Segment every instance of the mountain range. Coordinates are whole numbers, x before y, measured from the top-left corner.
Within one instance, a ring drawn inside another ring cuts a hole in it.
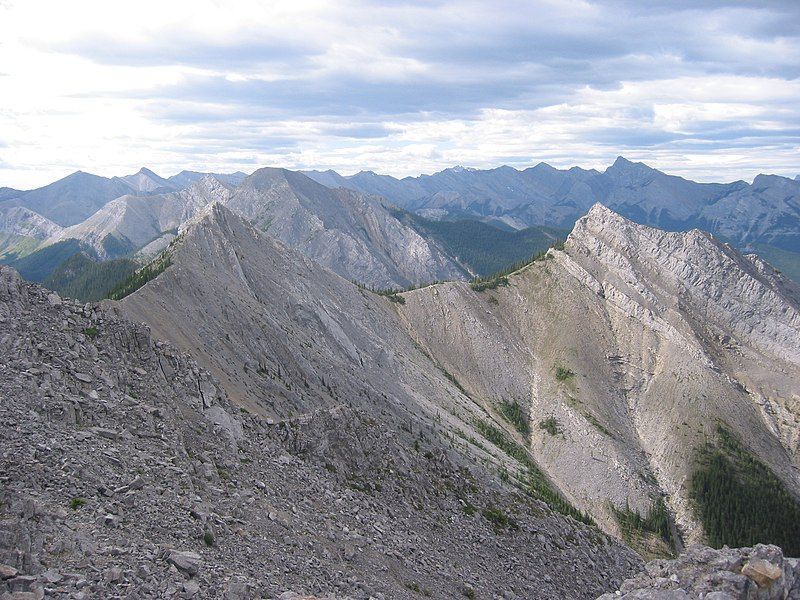
[[[77,224],[62,226],[16,202],[26,201],[27,195],[0,205],[3,230],[0,248],[2,259],[36,281],[64,281],[64,269],[75,272],[76,261],[66,262],[79,252],[85,257],[80,263],[91,267],[88,261],[130,260],[146,262],[173,240],[181,228],[209,203],[220,200],[278,239],[308,255],[348,279],[376,288],[401,288],[447,279],[464,279],[490,272],[543,250],[567,232],[547,227],[532,227],[519,234],[470,221],[459,229],[470,229],[471,242],[449,229],[397,209],[382,198],[342,188],[328,188],[299,173],[283,169],[263,168],[235,184],[236,177],[182,173],[174,179],[188,186],[178,190],[164,191],[172,179],[163,179],[144,169],[134,176],[117,179],[137,188],[103,204],[101,208]],[[488,241],[505,245],[502,251],[490,252],[480,245]],[[125,269],[91,268],[102,276],[104,271],[124,273]],[[63,187],[79,180],[69,178],[52,186]],[[36,198],[40,191],[28,192]]]
[[[726,183],[699,183],[663,173],[646,165],[619,158],[603,172],[575,167],[565,170],[556,169],[544,163],[522,170],[505,166],[488,170],[454,167],[435,174],[399,179],[366,171],[344,177],[332,171],[305,171],[308,176],[326,185],[344,187],[383,196],[398,206],[425,216],[441,219],[474,218],[519,229],[536,224],[569,228],[597,201],[635,222],[674,231],[685,231],[696,228],[711,232],[745,250],[761,252],[775,259],[795,277],[800,277],[800,224],[800,182],[788,178],[770,175],[758,175],[751,184],[741,181]]]
[[[800,280],[800,215],[800,180],[760,174],[751,184],[741,182],[704,184],[682,179],[620,157],[603,172],[575,167],[562,171],[543,163],[521,171],[507,166],[486,170],[456,167],[433,174],[399,179],[366,171],[345,177],[333,171],[305,171],[304,175],[334,190],[342,188],[384,198],[377,203],[398,207],[430,222],[460,222],[474,219],[505,231],[552,227],[561,238],[594,202],[600,202],[635,222],[678,232],[700,227],[748,252],[756,252],[796,280]],[[6,263],[63,239],[87,240],[96,261],[138,253],[144,236],[150,236],[147,242],[173,234],[158,214],[160,204],[175,205],[177,195],[209,176],[233,192],[248,177],[240,172],[228,175],[184,171],[166,179],[145,168],[132,175],[106,178],[79,172],[44,187],[24,192],[3,187],[0,193],[0,260]],[[425,279],[433,280],[450,271],[416,265],[406,274],[385,263],[386,257],[376,257],[372,264],[382,263],[380,277],[362,283],[402,287]],[[283,171],[296,190],[310,190],[312,185],[295,172]],[[340,252],[364,253],[352,230]],[[340,240],[309,240],[305,242],[312,253]],[[195,205],[208,192],[197,189],[188,204]],[[461,265],[469,275],[478,273],[473,264]],[[334,193],[330,202],[341,203],[342,192]],[[303,208],[306,213],[319,209],[320,203]],[[154,198],[152,210],[148,200],[134,201],[133,197]],[[253,203],[243,197],[252,191],[241,193],[239,202]],[[307,238],[315,225],[305,223]],[[108,250],[101,240],[110,234]],[[107,208],[109,201],[127,198]],[[217,192],[207,199],[224,199]],[[407,217],[405,223],[420,231]],[[185,218],[194,214],[189,206]],[[152,250],[164,246],[160,241]]]
[[[560,171],[543,163],[522,171],[507,167],[485,170],[456,167],[428,176],[400,179],[364,171],[346,178],[332,171],[299,173],[281,169],[261,169],[249,176],[239,173],[224,175],[185,171],[166,179],[145,168],[133,175],[108,179],[80,172],[40,189],[21,192],[4,187],[0,202],[0,259],[39,281],[63,282],[82,271],[66,261],[80,251],[82,264],[108,282],[91,288],[108,292],[115,282],[103,273],[123,273],[153,257],[176,236],[179,228],[209,202],[223,201],[292,247],[297,247],[345,277],[373,287],[398,289],[444,279],[463,279],[487,274],[537,253],[565,236],[576,220],[598,201],[636,222],[675,231],[702,228],[748,252],[755,252],[796,280],[800,280],[798,248],[800,182],[781,177],[760,175],[751,183],[699,184],[620,158],[604,172],[576,168]],[[134,260],[126,269],[102,265],[103,260]]]
[[[593,598],[617,588],[645,558],[672,556],[694,542],[733,546],[775,543],[791,555],[800,553],[800,287],[762,259],[702,230],[668,231],[638,223],[597,202],[589,207],[563,239],[558,228],[502,229],[475,219],[436,221],[365,192],[324,185],[300,173],[265,167],[235,186],[209,174],[176,191],[128,193],[107,203],[87,221],[55,230],[29,207],[8,207],[9,221],[51,230],[41,247],[17,260],[42,272],[72,247],[70,269],[134,262],[100,304],[75,303],[23,280],[9,267],[0,267],[1,391],[14,401],[2,405],[5,486],[0,523],[15,533],[0,536],[0,562],[44,579],[57,565],[64,590],[136,589],[141,596],[264,597],[419,597]],[[474,277],[476,258],[504,246],[503,239],[551,247],[495,274]],[[756,589],[743,560],[727,568],[746,591]],[[35,593],[33,575],[13,590]],[[757,546],[752,555],[777,557],[779,551]],[[63,544],[29,543],[62,538]]]

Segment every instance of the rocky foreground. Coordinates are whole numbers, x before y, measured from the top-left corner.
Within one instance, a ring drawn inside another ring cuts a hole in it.
[[[647,564],[644,572],[624,582],[619,591],[603,595],[599,600],[779,600],[800,598],[800,558],[784,558],[781,549],[775,546],[759,544],[752,548],[724,549],[717,550],[699,545],[690,546],[677,560],[655,560]]]

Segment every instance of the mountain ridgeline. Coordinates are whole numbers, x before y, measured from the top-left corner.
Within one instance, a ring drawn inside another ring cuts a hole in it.
[[[3,474],[0,549],[4,587],[31,594],[56,576],[66,593],[135,590],[141,597],[273,597],[593,598],[613,590],[642,566],[640,557],[672,556],[693,542],[728,544],[780,543],[793,553],[800,502],[800,288],[770,265],[702,231],[669,232],[636,223],[597,203],[579,218],[564,242],[560,230],[541,227],[513,230],[473,221],[436,221],[398,209],[377,196],[323,185],[290,170],[261,169],[235,186],[208,177],[191,183],[191,215],[175,227],[181,192],[153,193],[151,204],[130,193],[106,212],[104,236],[125,235],[128,210],[159,235],[133,254],[143,265],[110,290],[110,271],[131,269],[132,257],[101,261],[91,237],[57,241],[23,258],[40,278],[59,244],[70,244],[71,257],[47,277],[52,286],[84,285],[116,299],[95,305],[65,300],[0,266],[0,348],[5,360],[0,389],[11,401],[2,405]],[[742,550],[725,581],[749,591],[782,578],[776,592],[795,587],[797,565],[769,546]],[[448,280],[403,292],[385,290],[426,280]],[[482,276],[500,262],[519,260],[499,276]],[[621,590],[663,585],[640,576]],[[692,550],[694,560],[731,553]],[[688,567],[660,561],[652,569]]]
[[[486,170],[456,167],[431,175],[399,179],[366,171],[345,178],[332,171],[306,171],[309,176],[327,185],[344,187],[383,196],[401,208],[429,217],[440,219],[472,218],[522,229],[531,226],[550,226],[569,229],[597,201],[638,223],[673,231],[687,231],[694,228],[706,230],[745,250],[768,254],[778,267],[796,276],[800,255],[800,180],[761,174],[750,184],[743,181],[728,183],[696,183],[620,157],[603,172],[578,168],[560,170],[543,163],[521,171],[507,166]]]
[[[774,176],[759,175],[752,183],[699,184],[620,158],[603,172],[576,168],[561,171],[543,163],[523,171],[507,167],[485,170],[456,167],[428,176],[398,179],[365,171],[345,178],[332,171],[296,172],[266,167],[251,174],[216,174],[185,171],[166,179],[147,169],[122,177],[104,178],[80,172],[37,190],[21,191],[5,188],[0,195],[0,263],[15,264],[29,255],[46,252],[45,258],[31,259],[51,269],[38,272],[36,280],[42,282],[74,253],[74,245],[59,243],[77,239],[85,256],[99,262],[124,258],[143,266],[173,241],[181,228],[213,201],[223,202],[274,236],[349,279],[372,288],[405,289],[441,280],[484,277],[527,259],[564,238],[577,219],[598,201],[635,222],[674,231],[702,228],[746,252],[755,252],[796,281],[800,281],[799,215],[800,181]],[[74,285],[68,290],[83,298],[90,298]]]

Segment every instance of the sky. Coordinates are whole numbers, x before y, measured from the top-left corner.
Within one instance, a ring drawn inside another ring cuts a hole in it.
[[[80,169],[106,176],[130,174],[144,165],[167,177],[184,169],[225,172],[275,166],[297,169],[333,169],[347,175],[364,169],[399,176],[433,172],[455,165],[488,168],[505,164],[522,168],[544,161],[554,166],[604,169],[619,155],[698,181],[751,180],[757,173],[800,175],[800,1],[662,0],[416,2],[191,0],[84,1],[0,0],[0,185],[29,190]]]

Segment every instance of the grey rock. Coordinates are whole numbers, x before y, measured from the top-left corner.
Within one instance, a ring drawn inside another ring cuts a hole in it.
[[[15,577],[18,573],[18,570],[11,566],[10,565],[0,564],[0,579],[7,579]]]
[[[625,600],[653,600],[673,598],[703,598],[707,600],[735,600],[800,598],[800,581],[795,580],[793,559],[784,559],[781,550],[774,546],[758,545],[753,548],[724,549],[716,550],[698,545],[692,545],[676,560],[659,560],[648,563],[644,572],[631,579],[625,581],[617,593],[600,596],[604,600],[618,599]]]
[[[169,550],[165,560],[190,576],[194,576],[198,574],[202,563],[202,559],[200,555],[194,552],[188,551]]]
[[[60,306],[62,303],[62,301],[60,297],[57,293],[53,292],[53,293],[48,294],[47,298],[48,302],[51,306],[56,307]]]

